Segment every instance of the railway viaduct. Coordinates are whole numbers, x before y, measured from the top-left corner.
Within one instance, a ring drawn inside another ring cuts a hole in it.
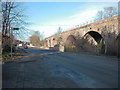
[[[118,43],[118,38],[119,32],[118,27],[119,19],[118,21],[119,17],[118,16],[114,16],[116,17],[113,17],[103,20],[93,23],[92,23],[78,27],[70,30],[66,31],[63,32],[49,37],[43,40],[44,41],[44,45],[42,46],[47,47],[56,47],[54,46],[59,45],[63,52],[65,50],[65,46],[67,41],[71,42],[69,41],[69,38],[73,38],[71,39],[70,40],[72,40],[74,43],[79,41],[77,40],[83,38],[85,39],[88,35],[91,36],[87,39],[89,39],[88,42],[94,43],[94,45],[98,46],[102,38],[103,41],[104,39],[105,49],[105,53],[110,52],[111,52],[111,50],[115,53],[118,48],[117,48],[118,46],[117,41]],[[93,40],[92,42],[90,41]]]

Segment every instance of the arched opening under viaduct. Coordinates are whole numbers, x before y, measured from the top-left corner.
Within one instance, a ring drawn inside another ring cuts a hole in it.
[[[84,36],[84,37],[93,48],[94,46],[93,51],[94,49],[97,53],[101,54],[104,54],[105,52],[105,41],[101,34],[97,33],[99,32],[94,31],[91,31],[87,32]]]
[[[101,39],[103,39],[103,38],[98,32],[94,31],[90,31],[86,33],[85,36],[88,34],[92,36],[97,43],[99,44]]]
[[[69,35],[66,40],[65,43],[65,47],[64,51],[67,52],[75,52],[76,44],[76,40],[74,36],[73,35]]]
[[[84,36],[84,37],[79,38],[75,38],[73,35],[69,35],[66,40],[65,44],[65,48],[64,51],[69,52],[91,52],[99,54],[104,54],[105,52],[105,42],[103,37],[102,36],[102,35],[95,31],[91,31],[87,32]]]

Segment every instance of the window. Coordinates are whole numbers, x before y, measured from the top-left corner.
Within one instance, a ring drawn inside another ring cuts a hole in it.
[[[106,27],[105,25],[105,30],[107,30]]]
[[[98,30],[99,32],[99,27]]]
[[[55,38],[52,39],[55,40]]]

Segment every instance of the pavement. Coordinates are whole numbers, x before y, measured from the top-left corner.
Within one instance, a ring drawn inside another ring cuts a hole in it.
[[[21,59],[11,63],[6,63],[2,65],[2,87],[5,88],[117,88],[118,86],[118,63],[117,58],[113,57],[99,56],[90,55],[80,54],[71,53],[61,52],[56,51],[48,50],[32,47],[31,48],[25,49],[27,53],[24,53],[25,57]]]

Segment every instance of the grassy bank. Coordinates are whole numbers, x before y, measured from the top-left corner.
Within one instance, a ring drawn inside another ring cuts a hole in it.
[[[6,53],[2,54],[2,62],[9,61],[17,60],[22,58],[23,57],[22,53],[18,52],[14,53],[16,52],[13,53],[13,58],[11,60],[11,53],[5,52]]]

